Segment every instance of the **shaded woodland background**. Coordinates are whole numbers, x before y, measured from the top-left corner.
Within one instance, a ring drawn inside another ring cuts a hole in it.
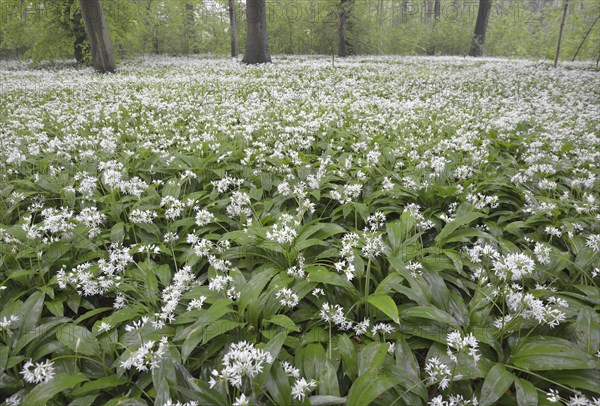
[[[275,0],[266,2],[269,45],[272,54],[339,54],[339,34],[341,15],[345,13],[347,54],[468,55],[479,4],[479,0],[353,0],[350,9],[341,0]],[[231,53],[230,21],[228,0],[196,1],[170,0],[101,0],[116,60],[148,54],[183,55],[205,53],[224,55]],[[0,0],[0,58],[30,58],[34,63],[60,58],[74,58],[83,63],[89,63],[89,46],[78,0]],[[553,59],[563,7],[563,0],[492,0],[484,52],[485,56],[496,56]],[[600,25],[597,21],[600,10],[600,0],[570,0],[562,39],[561,60],[571,60],[579,48],[577,59],[597,59],[600,53]],[[231,1],[234,5],[239,50],[243,54],[246,38],[246,1]]]

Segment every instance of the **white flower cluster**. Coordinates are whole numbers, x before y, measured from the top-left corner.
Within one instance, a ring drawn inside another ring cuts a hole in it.
[[[287,214],[281,214],[279,222],[272,226],[272,229],[266,233],[266,237],[270,240],[275,241],[280,244],[291,244],[297,236],[297,227],[300,226],[300,220],[294,218],[294,216]]]
[[[149,370],[158,367],[161,360],[168,349],[169,344],[167,337],[162,337],[156,349],[154,349],[155,341],[148,341],[143,343],[136,351],[130,352],[129,357],[120,363],[121,367],[127,370],[134,368],[141,372],[145,372]]]
[[[445,364],[437,357],[427,359],[425,366],[425,371],[428,375],[428,379],[431,384],[438,383],[439,388],[442,390],[446,389],[450,385],[451,372],[450,368]]]
[[[245,375],[250,378],[254,378],[263,371],[263,364],[272,364],[273,360],[272,355],[268,352],[257,348],[252,344],[245,341],[242,341],[237,343],[231,344],[229,351],[226,353],[222,362],[223,366],[221,371],[215,370],[212,371],[212,376],[209,382],[211,389],[217,384],[218,380],[222,382],[227,382],[231,385],[237,388],[242,388],[242,379]]]
[[[535,265],[534,261],[527,255],[520,253],[513,253],[505,256],[502,256],[493,262],[493,268],[497,277],[504,281],[508,279],[509,275],[511,280],[516,281],[520,280],[529,275],[533,272]]]
[[[170,285],[165,288],[162,292],[162,298],[163,304],[160,313],[155,314],[155,327],[159,328],[163,326],[165,322],[172,323],[175,317],[175,312],[176,308],[179,303],[181,296],[193,286],[195,281],[195,277],[190,266],[185,266],[176,272]]]
[[[320,312],[320,316],[323,321],[330,323],[332,323],[342,330],[349,330],[352,326],[352,321],[348,320],[344,314],[344,310],[342,306],[338,305],[331,305],[328,303],[324,303],[321,308]]]
[[[467,354],[472,358],[475,363],[482,357],[478,351],[478,340],[470,333],[463,337],[457,330],[448,334],[446,338],[447,342],[447,353],[451,360],[458,364],[457,354],[466,349]]]
[[[34,383],[36,384],[49,382],[55,375],[55,370],[53,366],[53,362],[48,360],[41,362],[37,362],[34,364],[31,359],[25,363],[20,373],[22,374],[25,381],[29,383]]]

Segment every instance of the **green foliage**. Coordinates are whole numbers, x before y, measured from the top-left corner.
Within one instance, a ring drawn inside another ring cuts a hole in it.
[[[99,77],[84,69],[29,70],[13,63],[0,65],[3,78],[17,87],[6,90],[0,102],[0,122],[3,134],[0,150],[0,397],[25,404],[72,405],[258,404],[265,405],[425,405],[430,404],[537,405],[554,397],[564,404],[598,397],[600,335],[598,331],[600,228],[598,217],[597,70],[577,64],[553,71],[547,64],[455,58],[406,58],[361,56],[333,68],[328,57],[291,57],[272,65],[247,68],[228,59],[154,58],[125,63],[119,74]]]

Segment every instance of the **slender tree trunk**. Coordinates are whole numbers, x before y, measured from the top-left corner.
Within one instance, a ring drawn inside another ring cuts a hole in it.
[[[434,18],[436,21],[440,19],[441,15],[441,0],[435,0],[434,5]]]
[[[347,31],[350,25],[348,21],[350,13],[353,0],[341,0],[340,7],[340,19],[338,33],[338,57],[345,57],[352,54],[351,46],[350,42],[347,37]]]
[[[229,15],[230,23],[231,45],[231,57],[237,58],[238,54],[237,33],[237,25],[235,11],[235,0],[229,0]]]
[[[268,42],[267,22],[266,13],[266,0],[247,0],[246,5],[246,18],[247,22],[246,35],[246,48],[242,62],[248,64],[254,64],[271,62],[271,57]]]
[[[384,24],[384,0],[378,0],[378,10],[379,24],[379,28],[382,29]]]
[[[575,60],[579,52],[585,41],[589,35],[596,23],[600,18],[600,15],[598,15],[586,33],[584,37],[578,47],[573,57],[572,61],[576,61]]]
[[[564,4],[563,13],[560,25],[558,38],[556,51],[554,63],[554,68],[556,68],[558,63],[559,57],[562,38],[562,36],[564,25],[566,19],[568,8],[568,0],[564,0]]]
[[[186,54],[190,53],[195,51],[194,41],[195,33],[194,26],[195,22],[194,13],[194,5],[187,3],[185,5],[185,50],[184,50]]]
[[[79,0],[83,19],[85,23],[87,33],[90,43],[90,47],[92,55],[92,63],[95,70],[101,73],[115,72],[116,68],[115,60],[112,51],[112,45],[108,29],[105,22],[103,12],[100,4],[100,0]]]
[[[492,0],[479,0],[478,14],[475,27],[471,45],[469,55],[475,57],[479,57],[483,55],[483,48],[490,14],[491,10],[491,6]]]

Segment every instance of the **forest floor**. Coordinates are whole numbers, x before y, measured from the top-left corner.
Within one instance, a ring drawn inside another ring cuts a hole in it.
[[[160,57],[123,62],[115,75],[96,75],[89,68],[59,67],[27,69],[20,63],[0,62],[0,398],[8,405],[232,405],[302,404],[325,405],[490,405],[599,404],[600,358],[600,184],[600,74],[591,63],[567,64],[554,70],[549,62],[443,57],[355,57],[346,59],[278,56],[273,64],[251,67],[226,59]]]

